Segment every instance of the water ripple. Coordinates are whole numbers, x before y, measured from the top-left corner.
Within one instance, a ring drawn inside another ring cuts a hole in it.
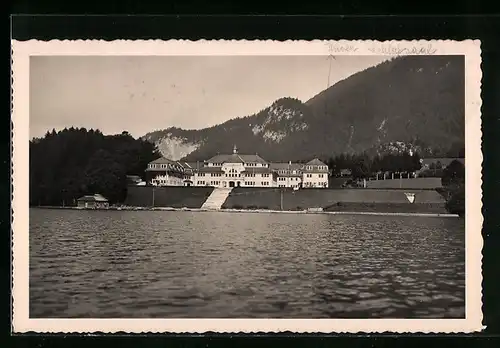
[[[239,214],[176,212],[119,212],[40,210],[30,210],[30,317],[79,317],[83,318],[140,317],[160,318],[165,317],[332,318],[463,318],[465,314],[465,244],[463,220],[430,218],[331,215]]]

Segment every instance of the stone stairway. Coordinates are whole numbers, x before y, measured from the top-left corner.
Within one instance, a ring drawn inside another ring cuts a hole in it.
[[[201,208],[203,209],[212,210],[219,210],[232,190],[232,188],[215,188],[211,194],[204,203]]]

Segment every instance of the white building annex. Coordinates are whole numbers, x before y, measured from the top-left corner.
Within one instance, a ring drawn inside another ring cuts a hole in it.
[[[149,185],[160,186],[209,186],[222,188],[245,187],[324,188],[328,188],[328,168],[326,164],[316,158],[305,164],[288,162],[282,163],[268,162],[258,155],[239,154],[235,145],[232,154],[220,154],[202,162],[189,163],[160,158],[150,163],[146,171],[146,180]]]

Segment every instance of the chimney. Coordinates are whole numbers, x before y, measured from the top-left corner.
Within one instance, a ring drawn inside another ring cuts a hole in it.
[[[234,145],[233,150],[233,154],[237,154],[237,149],[236,145]]]

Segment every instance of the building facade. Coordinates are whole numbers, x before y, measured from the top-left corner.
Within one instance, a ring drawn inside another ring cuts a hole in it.
[[[148,165],[146,176],[147,184],[158,186],[208,186],[225,188],[240,187],[272,187],[295,188],[305,187],[318,188],[328,188],[328,166],[317,158],[305,164],[293,163],[278,163],[268,162],[258,155],[239,154],[235,145],[232,154],[219,154],[205,161],[193,163],[183,162],[175,162],[165,158],[157,159]]]
[[[92,195],[87,195],[82,197],[77,200],[77,208],[94,209],[99,209],[108,208],[109,206],[108,200],[106,198],[99,194],[96,194]]]

